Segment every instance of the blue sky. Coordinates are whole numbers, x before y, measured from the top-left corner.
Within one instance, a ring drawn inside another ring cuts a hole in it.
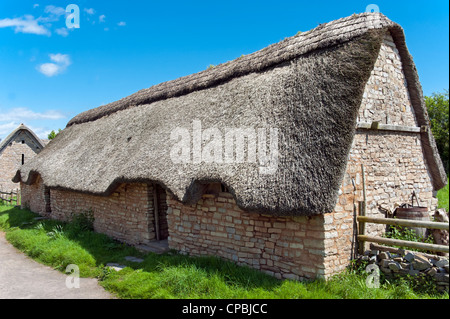
[[[26,123],[43,139],[53,129],[64,128],[69,120],[80,112],[114,101],[153,85],[204,70],[211,64],[217,65],[256,51],[302,31],[307,31],[323,23],[365,11],[368,4],[376,4],[381,12],[404,28],[408,47],[416,63],[425,96],[449,88],[449,5],[448,1],[273,1],[150,1],[121,1],[55,0],[51,1],[1,0],[0,5],[0,138],[4,138],[21,123]],[[70,4],[76,4],[80,10],[80,28],[67,30],[65,9]]]

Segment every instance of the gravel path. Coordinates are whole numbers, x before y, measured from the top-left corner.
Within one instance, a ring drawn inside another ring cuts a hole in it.
[[[26,256],[11,245],[5,238],[5,234],[0,231],[0,299],[110,299],[114,297],[99,286],[96,279],[88,278],[80,278],[80,288],[67,288],[66,283],[66,279],[68,276],[49,267],[36,262]]]

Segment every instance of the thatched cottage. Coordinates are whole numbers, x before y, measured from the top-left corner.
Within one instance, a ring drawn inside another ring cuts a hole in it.
[[[168,239],[168,247],[193,255],[214,255],[256,268],[279,278],[296,279],[326,277],[344,269],[348,263],[354,246],[355,217],[365,181],[367,216],[381,216],[379,208],[409,201],[412,191],[416,192],[422,204],[433,210],[437,203],[433,193],[445,185],[446,176],[433,139],[416,69],[407,48],[402,28],[382,15],[365,13],[327,23],[256,52],[192,75],[150,87],[120,100],[79,114],[42,152],[18,171],[13,181],[21,183],[23,204],[43,215],[65,220],[71,213],[91,209],[95,216],[95,229],[131,244],[143,244]],[[366,230],[370,236],[382,230],[374,227]]]
[[[12,179],[18,170],[22,165],[41,151],[45,147],[46,141],[38,138],[34,132],[24,124],[21,124],[14,130],[2,141],[0,141],[0,191],[8,192],[19,188],[18,184],[12,182]]]

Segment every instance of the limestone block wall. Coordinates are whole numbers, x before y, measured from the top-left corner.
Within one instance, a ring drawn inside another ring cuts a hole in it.
[[[134,245],[147,243],[155,239],[153,201],[153,186],[146,184],[121,184],[110,196],[102,196],[86,194],[66,190],[48,189],[43,186],[42,180],[39,176],[37,180],[33,185],[21,184],[22,196],[22,207],[28,208],[34,212],[44,216],[63,221],[69,221],[72,215],[88,211],[92,211],[94,215],[94,227],[95,231],[106,234],[118,240]]]
[[[24,157],[24,161],[27,161],[41,151],[40,147],[33,140],[25,131],[21,130],[15,135],[13,139],[0,154],[0,190],[8,191],[14,189],[18,189],[19,185],[11,181],[15,174],[22,164],[22,153]]]
[[[433,189],[424,156],[419,133],[410,133],[387,131],[370,131],[358,130],[354,140],[350,157],[349,165],[365,164],[367,176],[368,215],[379,215],[378,205],[391,209],[395,204],[410,203],[410,197],[413,191],[417,193],[421,206],[427,206],[431,212],[437,206],[437,201],[433,196]],[[417,127],[417,123],[408,92],[408,86],[403,71],[401,58],[390,34],[386,33],[379,56],[366,87],[358,120],[366,122],[379,121],[385,124],[399,125]],[[369,226],[368,231],[375,233],[383,226]]]
[[[255,213],[249,213],[242,210],[237,206],[231,194],[222,192],[216,197],[212,195],[206,195],[194,205],[184,205],[168,194],[167,205],[168,203],[169,247],[195,256],[210,255],[218,256],[235,262],[241,265],[247,265],[279,278],[301,279],[322,277],[326,274],[323,264],[324,256],[324,238],[328,235],[323,232],[324,216],[306,217],[277,217]]]
[[[49,198],[48,196],[48,192],[44,185],[40,176],[38,176],[35,182],[31,185],[27,185],[21,182],[20,184],[21,194],[21,207],[24,208],[30,209],[30,210],[43,216],[47,215],[48,202]]]
[[[380,52],[365,89],[362,102],[362,106],[359,112],[358,120],[364,122],[378,121],[383,124],[414,126],[416,125],[413,109],[411,104],[405,76],[403,72],[401,58],[392,37],[389,32],[384,36],[384,40],[381,46]]]
[[[101,196],[91,195],[62,190],[51,190],[50,202],[51,204],[51,217],[60,220],[67,220],[74,213],[90,211],[94,212],[94,227],[95,231],[106,234],[118,240],[126,242],[130,244],[140,244],[147,243],[155,238],[153,219],[154,219],[153,212],[152,186],[145,184],[122,184],[109,196]]]
[[[354,217],[358,215],[358,202],[363,200],[363,185],[361,164],[364,164],[367,208],[365,215],[375,217],[385,217],[384,212],[378,207],[393,209],[393,207],[405,203],[410,203],[410,198],[413,191],[418,195],[420,204],[427,207],[433,213],[437,206],[437,200],[433,195],[431,181],[427,170],[420,143],[420,137],[414,133],[370,132],[357,132],[351,150],[346,172],[340,189],[337,203],[333,212],[324,216],[323,230],[324,234],[324,268],[326,277],[344,270],[357,248],[356,244],[357,226]],[[385,231],[385,225],[365,224],[365,234],[372,236],[381,236]]]
[[[327,252],[325,259],[326,269],[343,269],[348,263],[354,243],[355,226],[353,217],[355,213],[354,205],[358,206],[358,202],[363,200],[362,191],[363,187],[362,182],[361,164],[364,164],[365,172],[367,210],[365,215],[375,217],[384,217],[384,213],[379,208],[393,209],[397,205],[411,202],[411,195],[413,191],[418,195],[421,206],[426,206],[432,213],[436,208],[437,204],[423,152],[419,133],[410,133],[390,131],[370,131],[359,129],[356,133],[350,153],[346,172],[340,191],[338,202],[333,213],[326,215],[330,219],[325,226],[325,231],[336,231],[339,235],[334,239],[327,239],[325,245]],[[378,121],[383,124],[410,126],[417,126],[414,112],[412,108],[399,54],[390,34],[386,34],[377,61],[366,86],[358,118],[359,122],[367,122]],[[380,236],[385,230],[385,225],[366,224],[366,234],[372,236]]]

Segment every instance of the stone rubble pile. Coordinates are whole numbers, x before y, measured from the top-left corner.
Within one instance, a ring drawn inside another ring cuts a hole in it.
[[[422,278],[434,280],[438,291],[449,291],[449,262],[448,257],[436,256],[431,257],[417,252],[406,252],[400,249],[397,254],[386,251],[374,250],[367,250],[364,255],[359,257],[360,260],[375,264],[379,267],[380,271],[384,273],[387,278],[393,278],[397,276],[404,276],[408,275],[415,276],[422,276]]]

